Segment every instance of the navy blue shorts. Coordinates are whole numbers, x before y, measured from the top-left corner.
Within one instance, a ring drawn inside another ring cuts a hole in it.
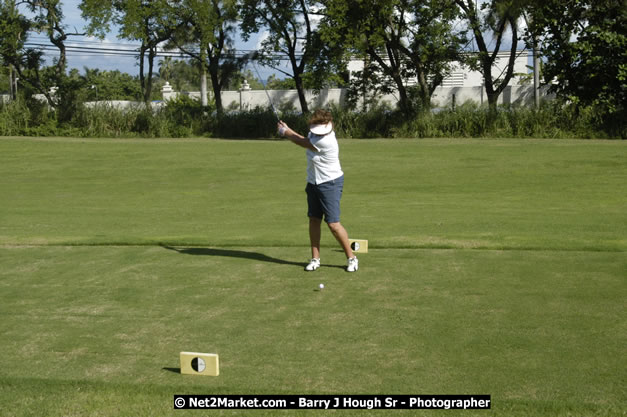
[[[306,187],[308,206],[308,216],[323,219],[328,223],[340,222],[340,201],[342,194],[344,182],[344,175],[336,179],[316,185],[308,183]]]

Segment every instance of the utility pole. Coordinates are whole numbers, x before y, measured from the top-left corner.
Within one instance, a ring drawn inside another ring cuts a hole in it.
[[[199,61],[200,69],[200,79],[201,99],[201,103],[204,108],[208,105],[207,88],[207,72],[206,61],[207,63],[206,54],[206,50],[201,42],[200,46],[200,63]]]
[[[538,49],[538,44],[537,37],[534,36],[533,53],[533,64],[534,86],[534,102],[536,110],[540,107],[540,74],[539,76],[540,61]]]
[[[13,65],[9,63],[9,84],[10,96],[12,100],[16,100],[17,98],[17,73],[14,69]]]
[[[202,70],[201,75],[201,103],[204,108],[208,105],[207,90],[207,75],[206,68],[203,61],[201,65]]]
[[[539,40],[537,35],[533,32],[532,39],[532,50],[533,72],[533,83],[534,105],[537,110],[540,105],[540,69],[539,44]],[[533,24],[533,19],[528,16],[526,12],[523,12],[523,16],[528,30]]]
[[[16,69],[13,64],[9,64],[9,73],[10,91],[10,95],[12,100],[17,100],[18,75],[18,71]],[[17,32],[17,38],[15,42],[15,50],[17,51],[19,43],[21,39],[21,33]],[[13,11],[17,14],[17,9],[14,1],[12,5],[13,7]]]
[[[14,99],[13,94],[13,69],[11,64],[9,64],[8,67],[8,75],[9,91],[10,97],[12,100]]]

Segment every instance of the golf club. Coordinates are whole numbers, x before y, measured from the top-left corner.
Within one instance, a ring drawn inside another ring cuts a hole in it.
[[[277,119],[277,121],[281,121],[278,113],[275,107],[267,90],[264,82],[260,75],[254,60],[252,60],[252,63],[256,73],[259,79],[262,84],[263,88],[268,100],[272,110],[274,113]]]

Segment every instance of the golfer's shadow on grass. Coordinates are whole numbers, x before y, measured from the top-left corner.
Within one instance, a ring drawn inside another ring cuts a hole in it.
[[[263,262],[267,262],[285,265],[290,265],[302,267],[304,269],[307,263],[303,262],[293,262],[268,256],[264,254],[256,252],[246,251],[231,249],[207,248],[201,247],[175,247],[161,244],[163,248],[183,254],[199,256],[210,256],[231,257],[247,259]],[[335,267],[344,269],[344,266],[327,265],[326,267]]]
[[[185,247],[179,248],[165,245],[161,245],[163,248],[183,254],[200,256],[210,256],[231,257],[247,259],[264,262],[274,263],[284,265],[291,265],[305,267],[306,263],[293,262],[271,257],[258,252],[254,252],[230,249],[206,248],[195,248]]]

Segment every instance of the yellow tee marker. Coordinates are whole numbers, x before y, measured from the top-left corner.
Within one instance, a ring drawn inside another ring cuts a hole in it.
[[[181,374],[212,376],[219,376],[219,359],[217,354],[190,352],[180,352],[180,370]]]
[[[349,239],[351,249],[355,252],[360,253],[368,253],[368,240],[353,239]]]

